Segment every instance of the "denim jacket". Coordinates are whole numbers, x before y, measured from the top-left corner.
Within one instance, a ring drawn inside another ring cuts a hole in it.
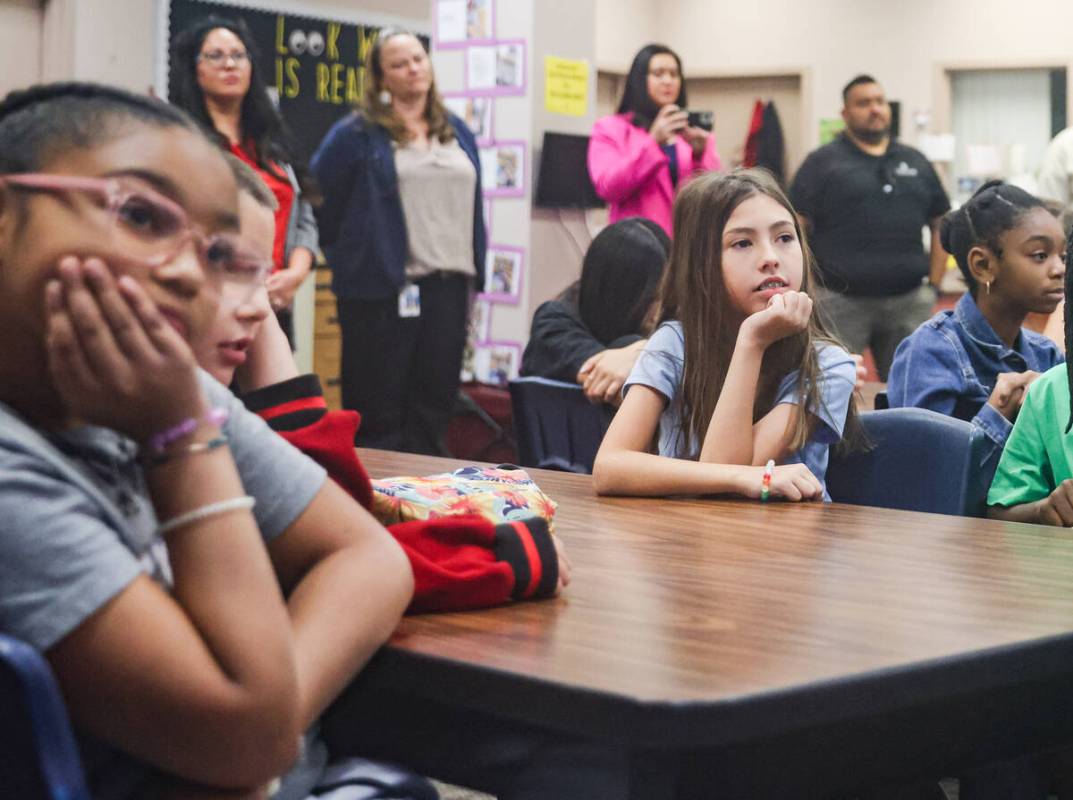
[[[1056,344],[1043,336],[1022,327],[1012,350],[1006,346],[987,322],[970,294],[966,293],[952,310],[942,311],[923,324],[898,346],[889,375],[887,394],[891,407],[921,407],[968,421],[986,438],[981,454],[981,467],[986,466],[992,475],[1013,424],[987,403],[999,373],[1032,370],[1042,373],[1065,360]]]
[[[322,192],[323,200],[317,214],[320,242],[332,272],[332,289],[339,298],[370,300],[394,297],[405,282],[405,264],[408,253],[408,240],[395,167],[393,143],[382,126],[370,122],[360,113],[351,113],[334,124],[311,159],[311,169]],[[484,285],[486,243],[478,151],[473,134],[460,118],[450,113],[448,117],[461,148],[474,166],[477,177],[474,197],[458,198],[458,202],[473,204],[473,249],[478,288]]]

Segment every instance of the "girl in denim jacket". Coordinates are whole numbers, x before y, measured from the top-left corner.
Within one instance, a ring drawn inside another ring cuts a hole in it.
[[[1040,200],[1015,186],[992,180],[980,188],[966,204],[943,217],[940,232],[943,248],[953,254],[969,289],[953,309],[938,313],[899,344],[890,373],[887,392],[891,407],[922,407],[969,421],[987,438],[981,466],[992,474],[1030,383],[1043,372],[1065,359],[1053,341],[1022,326],[1029,312],[1052,313],[1063,296],[1065,238],[1061,226]]]

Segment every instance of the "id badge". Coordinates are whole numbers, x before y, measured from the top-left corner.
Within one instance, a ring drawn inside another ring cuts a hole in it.
[[[403,286],[399,293],[398,300],[398,313],[400,318],[416,318],[420,316],[420,289],[418,285],[410,283]]]

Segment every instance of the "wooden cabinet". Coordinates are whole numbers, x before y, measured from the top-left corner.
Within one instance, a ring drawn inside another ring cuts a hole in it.
[[[338,322],[336,300],[331,290],[331,271],[326,268],[318,268],[315,273],[316,286],[315,299],[313,364],[315,372],[320,378],[327,404],[330,409],[341,409],[340,365],[341,361],[341,334]]]

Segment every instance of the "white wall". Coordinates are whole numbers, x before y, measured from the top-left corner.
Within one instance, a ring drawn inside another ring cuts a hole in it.
[[[537,0],[533,37],[533,114],[531,135],[534,151],[538,156],[545,131],[588,135],[596,118],[596,75],[594,30],[596,22],[596,4],[591,0]],[[528,294],[529,318],[540,303],[553,297],[580,276],[582,250],[586,250],[592,238],[584,212],[579,210],[533,208],[531,215],[529,286]],[[588,107],[585,116],[570,116],[549,112],[545,109],[543,62],[546,55],[589,62]],[[524,338],[528,338],[528,318]]]
[[[595,55],[598,67],[602,70],[621,73],[626,72],[635,53],[646,44],[658,41],[663,34],[660,22],[667,14],[677,14],[678,1],[659,3],[655,0],[595,0]]]
[[[39,0],[0,0],[0,98],[12,90],[38,81],[41,74],[43,13]]]
[[[807,71],[804,105],[811,147],[818,143],[818,119],[837,115],[841,105],[840,89],[855,73],[872,72],[885,86],[890,97],[902,101],[904,138],[913,141],[912,118],[915,111],[937,111],[932,128],[940,131],[948,126],[948,88],[941,78],[942,66],[1067,66],[1073,73],[1073,4],[1065,0],[1022,0],[1016,4],[1001,0],[904,0],[898,3],[876,0],[757,0],[753,3],[713,2],[709,0],[677,0],[669,4],[653,0],[597,0],[597,57],[605,65],[626,64],[640,45],[658,39],[677,49],[685,63],[687,75],[728,75],[803,69]],[[639,31],[641,21],[649,26]]]

